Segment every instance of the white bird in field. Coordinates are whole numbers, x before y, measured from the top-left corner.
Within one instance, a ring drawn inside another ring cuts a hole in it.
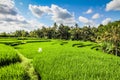
[[[42,48],[38,48],[38,52],[42,52]]]

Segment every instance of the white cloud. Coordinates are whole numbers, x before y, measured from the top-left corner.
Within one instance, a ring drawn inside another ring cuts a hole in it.
[[[88,14],[90,14],[94,11],[92,9],[88,9],[85,13]]]
[[[107,23],[111,22],[112,19],[111,18],[107,18],[103,20],[102,23],[104,25],[109,24]]]
[[[51,5],[52,15],[52,20],[55,22],[59,23],[68,24],[68,25],[71,24],[75,24],[74,14],[72,14],[68,11],[67,10],[60,7],[56,5]]]
[[[66,10],[68,9],[64,9],[56,5],[52,4],[51,7],[45,6],[39,6],[33,5],[29,5],[29,8],[33,15],[40,18],[40,17],[44,15],[44,14],[51,15],[53,21],[59,24],[61,23],[64,24],[71,25],[69,24],[74,24],[75,23],[74,14],[72,14],[68,11]]]
[[[29,8],[33,15],[39,18],[45,13],[38,8],[40,7],[29,5]]]
[[[93,21],[86,18],[87,17],[80,16],[79,19],[79,21],[86,25],[90,25],[93,26],[94,24],[94,22]]]
[[[18,14],[18,10],[17,9],[14,5],[15,5],[13,0],[0,0],[0,32],[12,32],[16,30],[24,30],[22,29],[29,31],[33,29],[34,28],[38,28],[38,27],[43,25],[43,24],[38,23],[37,21],[32,21],[32,22],[28,20],[25,19],[22,15]],[[39,26],[37,27],[35,26]]]
[[[13,22],[14,22],[27,23],[24,17],[18,14],[17,15],[13,15],[7,14],[8,15],[0,14],[0,21]]]
[[[92,18],[92,19],[96,19],[100,18],[100,14],[98,13],[97,13],[93,15]]]
[[[110,1],[110,2],[106,4],[106,11],[115,10],[115,11],[120,10],[120,0],[114,0]]]
[[[45,13],[50,13],[51,11],[49,7],[47,6],[41,6],[31,5],[30,3],[29,8],[30,12],[31,11],[33,15],[39,18]]]
[[[0,14],[4,14],[5,15],[9,14],[12,15],[16,15],[17,14],[16,9],[14,6],[14,4],[13,0],[0,0]]]
[[[6,5],[10,7],[8,8],[13,8],[14,6],[14,1],[12,0],[0,0],[0,5]]]

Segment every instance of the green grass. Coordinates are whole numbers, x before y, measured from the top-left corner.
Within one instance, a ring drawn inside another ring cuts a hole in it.
[[[9,46],[3,45],[5,44],[0,44],[0,66],[3,66],[8,65],[12,63],[20,62],[20,59],[18,55],[14,49]]]
[[[30,80],[27,74],[24,69],[21,65],[22,64],[17,63],[16,64],[12,64],[8,66],[3,66],[5,67],[0,68],[0,80]]]
[[[2,44],[0,44],[0,80],[30,80],[30,78],[28,74],[24,68],[20,63],[22,60],[20,56],[18,54],[15,49],[9,46]]]
[[[46,42],[30,43],[22,45],[16,46],[19,51],[28,58],[33,59],[33,61],[34,67],[41,77],[42,80],[119,80],[120,72],[120,58],[112,55],[109,55],[100,51],[97,51],[91,48],[97,44],[89,42],[70,41],[53,40],[52,42]],[[42,52],[38,53],[38,48],[42,48]],[[73,46],[74,44],[78,44],[77,45]]]

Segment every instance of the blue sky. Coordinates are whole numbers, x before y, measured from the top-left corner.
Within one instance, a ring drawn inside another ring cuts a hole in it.
[[[120,11],[120,0],[1,0],[0,3],[2,5],[0,8],[1,19],[0,22],[3,23],[1,26],[9,24],[12,24],[12,27],[8,26],[9,28],[9,30],[3,30],[7,28],[3,27],[1,27],[1,31],[0,32],[5,31],[9,31],[7,32],[13,31],[17,29],[24,29],[29,31],[30,30],[36,29],[43,25],[50,26],[55,22],[59,24],[63,24],[72,26],[73,25],[76,23],[78,23],[80,27],[87,25],[96,26],[100,24],[104,24],[104,25],[111,21],[120,20],[120,15],[119,17]],[[10,12],[5,15],[3,15],[3,12],[7,12],[5,11],[7,7],[9,7],[8,9],[17,13],[14,15],[11,13]],[[19,23],[18,27],[15,27],[16,23],[17,24]],[[8,5],[7,6],[5,9],[4,5]],[[8,17],[6,18],[6,20],[4,16]],[[7,24],[4,23],[6,22]],[[34,23],[34,27],[33,25]],[[12,22],[13,21],[15,22]],[[31,27],[28,27],[29,26]]]
[[[33,15],[31,14],[30,10],[28,8],[29,4],[33,5],[42,6],[49,6],[49,7],[53,4],[54,4],[60,7],[68,10],[69,12],[74,13],[75,19],[78,22],[75,22],[81,25],[82,27],[84,24],[82,26],[81,24],[83,23],[79,22],[78,18],[79,16],[83,16],[89,19],[91,19],[91,18],[94,14],[98,13],[102,16],[98,19],[93,21],[97,22],[96,23],[96,24],[100,24],[101,23],[103,19],[108,18],[108,17],[112,19],[112,21],[117,20],[119,20],[120,18],[119,13],[120,15],[120,11],[105,11],[106,5],[106,4],[110,2],[112,0],[71,0],[73,1],[67,0],[15,0],[16,7],[22,12],[22,15],[25,15],[26,18],[31,18],[29,17]],[[50,26],[51,25],[55,22],[51,20],[51,22],[49,18],[45,18],[45,16],[43,17],[36,20],[39,20],[40,22],[44,22],[43,23]],[[94,11],[90,14],[85,14],[85,13],[88,9],[92,9]],[[26,12],[30,13],[29,15],[26,15]]]

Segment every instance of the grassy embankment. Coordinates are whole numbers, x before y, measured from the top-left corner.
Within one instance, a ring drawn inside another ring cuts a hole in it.
[[[38,76],[37,76],[32,64],[32,60],[26,58],[22,55],[20,55],[22,54],[18,52],[20,51],[15,50],[14,47],[11,47],[16,45],[16,44],[18,45],[22,43],[22,40],[21,42],[15,39],[1,39],[0,42],[1,43],[0,46],[0,80],[38,80]]]

